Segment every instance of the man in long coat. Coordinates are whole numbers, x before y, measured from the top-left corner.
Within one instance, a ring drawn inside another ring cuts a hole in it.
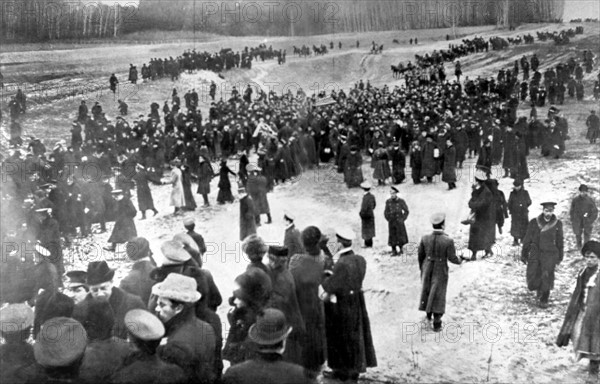
[[[150,174],[146,171],[145,167],[140,164],[136,164],[136,173],[133,177],[133,181],[135,182],[137,192],[138,206],[139,209],[142,214],[142,220],[146,218],[146,210],[153,210],[155,217],[158,212],[155,207],[150,187],[149,186],[149,182],[160,184],[160,180],[156,179]]]
[[[554,208],[557,203],[550,202],[542,203],[543,209],[543,213],[530,221],[525,238],[523,240],[523,245],[521,257],[521,261],[527,264],[527,283],[529,291],[537,291],[537,297],[539,301],[539,306],[547,309],[550,292],[554,285],[554,273],[556,265],[563,261],[564,249],[563,227],[562,223],[554,214]]]
[[[198,180],[198,184],[197,193],[202,195],[205,207],[209,206],[208,194],[210,193],[210,183],[214,175],[214,171],[207,157],[200,156],[200,161],[197,173]]]
[[[318,228],[312,226],[304,229],[302,233],[302,240],[306,253],[292,256],[290,263],[289,270],[294,279],[299,307],[306,329],[306,335],[303,347],[303,366],[312,372],[315,378],[326,358],[325,325],[325,319],[323,303],[319,298],[319,287],[322,281],[325,267],[325,258],[320,250],[321,233]]]
[[[475,182],[471,196],[468,205],[474,215],[474,222],[470,227],[468,249],[472,251],[471,261],[475,261],[477,252],[481,250],[485,250],[486,256],[490,256],[492,252],[491,248],[495,241],[496,217],[494,203],[494,197],[492,193],[486,185],[487,177],[483,171],[477,170],[475,176]]]
[[[40,242],[41,246],[49,250],[51,254],[49,258],[50,262],[56,266],[57,271],[60,277],[64,272],[64,264],[63,260],[62,247],[60,243],[60,235],[59,224],[51,215],[52,210],[50,208],[36,209],[40,223],[40,230],[38,234],[38,241]]]
[[[600,243],[592,240],[583,245],[582,252],[586,262],[586,266],[578,272],[576,286],[568,306],[564,321],[556,342],[559,347],[567,346],[570,340],[572,342],[577,361],[583,358],[589,358],[589,383],[597,382],[600,364],[600,276],[598,267],[600,255]]]
[[[373,194],[370,193],[371,185],[369,182],[362,182],[361,187],[365,192],[363,197],[359,214],[361,221],[361,232],[365,247],[373,247],[373,239],[376,233],[375,228],[375,223],[374,212],[376,205],[376,200]]]
[[[256,213],[256,224],[260,226],[260,214],[267,214],[267,224],[271,224],[272,220],[267,195],[267,182],[266,177],[258,174],[260,168],[253,164],[248,164],[247,168],[248,172],[248,179],[245,187],[255,203]]]
[[[574,232],[576,239],[577,247],[581,249],[582,243],[582,235],[584,244],[590,240],[594,222],[598,217],[598,210],[593,199],[588,194],[588,187],[582,184],[579,188],[579,195],[572,200],[570,212],[570,216]]]
[[[394,141],[392,148],[389,152],[389,157],[392,162],[392,171],[391,175],[393,184],[399,184],[403,182],[406,177],[405,172],[406,162],[406,158],[403,151],[400,148],[398,141]]]
[[[446,148],[443,155],[442,181],[448,183],[448,191],[456,188],[456,184],[457,179],[456,174],[456,150],[451,139],[446,139]]]
[[[288,339],[284,356],[284,360],[295,364],[302,365],[303,361],[302,347],[305,330],[304,321],[301,314],[296,294],[296,288],[294,278],[288,269],[289,255],[287,247],[269,246],[268,251],[268,274],[271,279],[272,289],[268,307],[277,309],[283,312],[287,320],[292,327],[292,330]]]
[[[430,220],[433,226],[433,233],[425,236],[421,239],[418,250],[418,259],[421,275],[422,289],[419,310],[426,312],[427,320],[431,321],[433,315],[433,331],[440,332],[442,325],[442,317],[445,312],[446,302],[446,293],[449,275],[448,266],[448,262],[461,265],[461,261],[456,255],[454,240],[444,233],[445,223],[445,214],[441,213],[437,213],[432,216]]]
[[[366,271],[366,261],[362,256],[355,254],[352,249],[352,240],[355,234],[350,230],[340,228],[336,234],[337,240],[341,245],[342,249],[338,252],[339,258],[331,270],[324,271],[327,276],[323,281],[322,285],[329,298],[331,308],[326,319],[327,325],[327,339],[328,365],[333,372],[326,372],[324,376],[344,381],[349,379],[357,381],[360,373],[366,372],[366,368],[378,366],[373,344],[369,318],[366,307],[362,286]]]
[[[384,216],[388,223],[388,232],[389,230],[388,244],[392,249],[392,256],[403,255],[402,246],[408,243],[408,238],[406,228],[404,223],[410,213],[406,202],[397,195],[399,191],[396,187],[392,186],[391,189],[391,198],[386,201]],[[399,251],[395,250],[398,246]]]
[[[343,165],[344,175],[344,180],[348,188],[353,188],[359,186],[363,179],[363,175],[361,167],[362,163],[362,156],[358,150],[358,147],[352,146],[345,160]]]
[[[511,216],[511,228],[510,232],[514,239],[513,246],[517,246],[525,236],[529,222],[528,213],[528,208],[532,203],[530,196],[527,190],[524,189],[523,182],[520,180],[516,180],[512,183],[514,187],[510,194],[508,202],[508,210]]]
[[[256,233],[256,211],[255,204],[251,196],[246,193],[246,189],[240,185],[238,192],[242,197],[240,199],[240,240],[244,240],[248,236]]]
[[[430,184],[433,180],[433,178],[437,172],[437,164],[435,156],[434,158],[435,150],[439,148],[435,144],[431,135],[427,135],[421,151],[421,159],[422,163],[421,172],[421,176],[425,176]]]
[[[122,190],[115,190],[111,192],[115,197],[117,201],[117,207],[116,212],[117,216],[115,221],[115,225],[108,241],[112,246],[104,249],[111,251],[115,251],[117,243],[125,243],[137,236],[137,232],[134,221],[137,211],[128,197],[124,195]]]
[[[286,227],[284,236],[283,245],[287,248],[289,252],[289,256],[304,253],[304,248],[302,243],[301,234],[294,224],[295,217],[292,213],[288,212],[284,212],[284,220],[286,223]]]

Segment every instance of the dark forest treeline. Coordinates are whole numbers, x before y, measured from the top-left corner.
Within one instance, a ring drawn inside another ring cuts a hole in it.
[[[0,37],[6,41],[36,41],[70,39],[106,38],[116,37],[126,33],[146,30],[193,31],[233,35],[308,35],[334,33],[436,28],[483,25],[515,26],[522,23],[561,20],[565,0],[348,0],[337,1],[315,0],[269,0],[259,1],[243,0],[197,1],[189,0],[142,0],[128,4],[112,5],[88,1],[58,0],[22,0],[14,1],[0,0]]]

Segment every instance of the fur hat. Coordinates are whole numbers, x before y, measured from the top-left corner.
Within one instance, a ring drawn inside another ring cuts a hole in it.
[[[37,363],[44,367],[67,367],[82,357],[85,351],[87,344],[87,334],[82,324],[71,318],[63,317],[59,317],[48,320],[42,325],[39,333],[36,338],[36,342],[33,347],[34,351],[34,355]]]
[[[243,240],[242,249],[243,252],[248,255],[251,260],[254,258],[264,256],[268,249],[268,247],[262,238],[255,234],[251,234]]]
[[[42,324],[48,320],[57,317],[71,317],[75,306],[73,299],[60,292],[44,291],[37,298],[34,313],[34,324],[33,335],[37,334]]]
[[[268,251],[269,255],[275,256],[278,257],[286,257],[289,255],[289,251],[287,247],[281,246],[271,245],[273,246],[268,246]]]
[[[175,273],[170,273],[165,280],[157,284],[152,287],[152,294],[161,297],[187,303],[194,303],[200,300],[201,295],[197,290],[197,283],[194,278]]]
[[[589,240],[591,241],[586,242],[583,247],[581,251],[582,255],[586,256],[586,253],[593,252],[596,256],[600,258],[600,242],[593,240]]]
[[[112,332],[115,322],[115,317],[111,306],[109,302],[105,300],[92,300],[87,309],[85,318],[82,322],[90,340],[106,340],[112,336]]]
[[[250,306],[259,307],[263,307],[269,300],[272,288],[271,278],[262,270],[258,268],[251,268],[244,273],[238,276],[235,280],[239,287],[239,288],[234,291],[234,296],[246,302]]]
[[[126,251],[128,258],[132,260],[132,261],[136,261],[148,256],[149,256],[150,252],[150,247],[149,243],[147,239],[143,237],[136,237],[128,241],[126,245]]]
[[[313,248],[318,246],[321,240],[322,234],[320,230],[315,226],[309,226],[302,231],[301,235],[303,244],[305,248]]]

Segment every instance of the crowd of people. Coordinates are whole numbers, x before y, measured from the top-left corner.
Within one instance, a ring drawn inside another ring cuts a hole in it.
[[[8,176],[2,190],[1,240],[14,248],[3,247],[2,298],[1,322],[19,326],[3,328],[2,362],[10,362],[0,375],[9,382],[149,382],[181,383],[314,382],[326,362],[329,367],[325,377],[354,382],[368,368],[377,364],[362,287],[367,261],[352,251],[355,234],[344,226],[337,229],[333,252],[319,227],[295,228],[295,213],[285,211],[286,230],[282,246],[269,246],[256,234],[262,215],[273,222],[267,195],[278,185],[322,164],[332,163],[348,188],[364,189],[360,213],[364,247],[373,247],[376,202],[362,165],[369,158],[373,181],[392,188],[384,210],[392,256],[402,254],[408,238],[404,224],[411,211],[396,187],[410,177],[413,183],[436,184],[439,175],[450,191],[456,188],[457,172],[468,158],[478,158],[468,216],[470,258],[456,256],[453,240],[444,233],[445,215],[439,212],[430,217],[434,232],[421,238],[418,254],[423,286],[420,305],[435,332],[442,329],[448,273],[447,262],[475,261],[480,251],[488,258],[506,217],[512,216],[510,232],[527,268],[527,286],[537,293],[540,307],[547,308],[556,265],[564,258],[564,228],[554,213],[555,202],[542,202],[542,213],[530,221],[529,208],[533,202],[523,183],[530,178],[526,156],[538,147],[544,157],[560,158],[569,138],[568,121],[555,105],[539,120],[534,102],[529,117],[518,115],[519,101],[524,101],[517,77],[529,79],[527,65],[541,84],[540,61],[535,55],[493,78],[461,79],[463,68],[455,58],[487,48],[478,38],[446,51],[429,53],[404,67],[404,87],[376,87],[361,80],[351,89],[331,92],[331,103],[320,103],[320,95],[261,93],[253,98],[252,88],[212,103],[207,117],[202,116],[194,91],[186,93],[183,104],[176,89],[163,107],[153,102],[148,116],[141,115],[130,124],[122,115],[110,122],[97,102],[90,111],[83,102],[72,125],[70,146],[62,139],[49,152],[40,139],[31,138],[26,153],[16,147],[2,162]],[[241,248],[250,261],[247,270],[236,278],[226,336],[217,311],[223,300],[210,272],[202,266],[206,243],[189,217],[183,220],[184,230],[160,246],[161,260],[153,256],[146,239],[138,236],[135,221],[139,212],[144,220],[148,210],[157,215],[150,184],[171,184],[170,204],[176,215],[197,208],[191,186],[195,183],[206,207],[210,204],[212,178],[219,177],[217,203],[234,203],[230,175],[238,178]],[[581,276],[557,345],[573,341],[580,356],[590,359],[590,373],[599,369],[598,333],[585,328],[598,319],[598,306],[582,304],[598,297],[597,270],[600,244],[590,239],[598,211],[584,184],[570,211],[577,246],[589,262]],[[62,250],[76,236],[89,236],[97,223],[101,232],[114,220],[107,250],[113,252],[122,243],[134,267],[116,286],[115,271],[104,261],[90,261],[85,271],[66,270]],[[584,73],[574,58],[544,77],[548,87]],[[498,164],[514,182],[508,201],[491,171]],[[208,62],[192,52],[177,67],[197,69]],[[600,128],[594,111],[587,120],[591,145],[595,144]],[[69,345],[47,336],[56,327],[69,335]],[[442,64],[455,61],[455,80],[449,81]],[[595,60],[588,50],[581,61],[590,74]],[[239,168],[230,170],[231,158],[238,158]],[[223,359],[232,365],[223,375]],[[220,161],[219,173],[212,168],[214,160]],[[131,200],[136,190],[138,210]],[[551,103],[562,104],[559,96]]]

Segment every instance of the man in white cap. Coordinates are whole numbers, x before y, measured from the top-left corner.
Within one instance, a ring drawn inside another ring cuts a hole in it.
[[[331,310],[331,303],[327,304],[329,311],[326,307],[326,328],[328,365],[333,371],[324,372],[325,377],[343,381],[350,380],[358,380],[359,374],[365,372],[367,367],[377,367],[377,362],[370,328],[370,324],[362,288],[363,281],[366,273],[366,261],[362,256],[355,254],[352,249],[352,242],[355,236],[351,229],[341,227],[336,232],[337,241],[343,247],[334,258],[339,257],[334,266],[332,271],[325,270],[326,276],[322,283],[322,287],[326,294],[325,299],[335,296],[335,311]]]
[[[364,191],[364,193],[359,214],[361,219],[361,226],[362,238],[363,238],[365,247],[368,248],[373,246],[373,239],[375,236],[375,225],[374,210],[376,207],[376,200],[374,196],[370,191],[372,185],[367,181],[365,181],[359,185]]]
[[[457,257],[454,242],[448,235],[444,233],[445,223],[445,213],[437,213],[431,216],[430,221],[433,227],[433,233],[423,236],[419,245],[418,252],[418,259],[421,276],[422,287],[419,310],[426,312],[428,323],[433,318],[433,330],[438,333],[441,329],[442,325],[441,319],[445,311],[446,297],[446,293],[448,281],[448,261],[455,264],[461,264],[461,260]]]
[[[214,383],[214,370],[215,350],[216,340],[213,328],[207,323],[197,318],[194,310],[195,304],[202,296],[197,290],[196,280],[190,277],[175,273],[170,273],[165,280],[155,285],[152,290],[152,294],[157,296],[157,304],[155,310],[159,319],[165,324],[167,343],[158,348],[158,353],[162,360],[181,366],[190,381],[202,383]]]
[[[288,211],[284,211],[284,220],[286,224],[285,234],[284,235],[283,246],[288,249],[288,254],[290,257],[296,254],[300,254],[304,253],[304,248],[302,244],[301,235],[299,230],[295,226],[294,219],[295,221],[295,215]]]

